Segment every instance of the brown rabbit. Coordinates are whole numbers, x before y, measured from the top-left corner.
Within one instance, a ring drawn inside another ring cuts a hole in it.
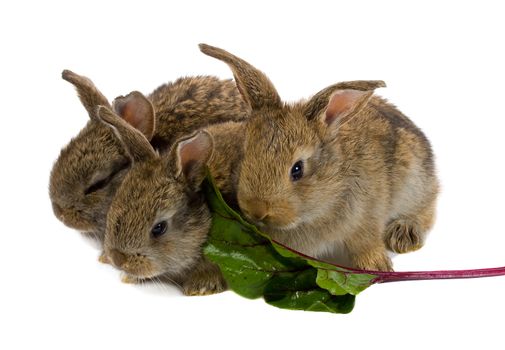
[[[124,282],[134,282],[140,279],[168,279],[181,286],[184,293],[188,295],[212,294],[224,290],[226,286],[218,267],[206,260],[202,255],[202,246],[206,239],[211,223],[211,217],[203,194],[200,188],[205,176],[207,164],[224,196],[234,199],[234,188],[235,170],[241,157],[243,133],[243,124],[236,122],[229,122],[210,126],[205,130],[178,140],[167,154],[160,156],[149,143],[144,135],[116,115],[108,107],[100,107],[98,114],[103,121],[113,128],[132,164],[130,170],[117,190],[108,212],[104,246],[105,255],[112,264],[125,272]]]
[[[210,76],[188,77],[161,86],[146,98],[140,92],[133,92],[126,96],[117,98],[111,106],[107,100],[88,78],[76,74],[65,69],[62,74],[63,78],[75,86],[81,101],[91,118],[84,129],[63,148],[51,171],[49,191],[55,216],[68,226],[96,236],[102,242],[107,211],[116,190],[129,169],[130,161],[121,144],[113,134],[110,128],[97,121],[96,112],[99,105],[113,108],[123,119],[142,132],[157,150],[164,151],[178,138],[190,132],[210,124],[219,123],[230,120],[241,120],[248,115],[248,109],[239,94],[233,81],[229,80],[221,80]]]
[[[333,85],[319,92],[307,101],[288,104],[282,102],[273,85],[265,75],[243,60],[221,49],[201,44],[201,52],[227,63],[232,70],[240,92],[252,110],[245,132],[245,148],[239,174],[237,195],[240,208],[247,217],[281,243],[312,256],[335,261],[335,253],[341,250],[346,251],[353,267],[371,270],[392,270],[392,264],[385,248],[402,253],[422,248],[427,232],[433,224],[438,186],[430,144],[422,132],[405,116],[392,105],[372,93],[375,88],[384,86],[383,81],[358,84],[352,82]]]

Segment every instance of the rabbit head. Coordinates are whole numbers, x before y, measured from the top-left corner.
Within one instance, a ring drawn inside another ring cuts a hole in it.
[[[212,137],[204,131],[179,139],[163,158],[155,151],[144,135],[106,107],[100,107],[99,116],[105,125],[113,130],[131,164],[131,168],[118,189],[108,211],[104,247],[105,253],[111,263],[130,276],[141,279],[162,276],[177,278],[193,266],[201,257],[201,247],[207,237],[211,222],[211,217],[200,187],[205,177],[206,163],[211,155],[213,147]]]
[[[62,74],[63,79],[74,85],[81,101],[89,115],[90,119],[84,129],[63,148],[51,171],[49,189],[53,210],[56,217],[69,227],[102,237],[105,224],[106,214],[113,196],[122,179],[125,175],[130,164],[130,160],[120,142],[113,134],[112,130],[98,121],[97,114],[98,106],[105,106],[113,109],[126,121],[143,132],[147,137],[151,138],[154,131],[154,114],[152,104],[139,92],[133,92],[126,96],[118,97],[111,105],[103,95],[88,78],[76,74],[66,69]]]
[[[335,141],[339,134],[339,127],[362,109],[371,97],[374,89],[386,85],[381,81],[355,81],[338,83],[322,90],[307,101],[290,104],[283,103],[273,85],[265,75],[245,61],[219,48],[201,44],[200,49],[204,53],[227,63],[233,72],[239,91],[252,110],[251,115],[246,124],[244,151],[238,178],[238,200],[240,208],[247,217],[257,225],[276,230],[289,230],[302,223],[311,223],[327,214],[325,203],[331,202],[330,197],[335,197],[339,190],[340,175],[344,172],[343,163],[339,162],[339,150]]]

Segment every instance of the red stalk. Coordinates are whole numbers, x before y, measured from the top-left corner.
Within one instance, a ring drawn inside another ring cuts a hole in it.
[[[475,278],[499,276],[505,275],[505,267],[498,267],[496,268],[473,269],[467,270],[451,270],[429,271],[398,272],[371,272],[372,274],[377,275],[377,278],[372,281],[375,283],[381,283],[402,281],[417,280],[447,279],[454,279]]]
[[[274,243],[305,258],[326,263],[327,264],[356,273],[370,274],[378,276],[372,280],[372,283],[381,283],[405,281],[420,280],[453,279],[479,278],[486,277],[505,276],[505,266],[503,267],[478,269],[462,270],[449,270],[427,271],[417,271],[395,272],[372,271],[362,270],[343,266],[326,262],[306,255],[286,246],[283,244],[274,240],[270,240]]]

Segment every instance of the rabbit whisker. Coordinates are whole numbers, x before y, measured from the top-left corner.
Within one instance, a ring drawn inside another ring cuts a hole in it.
[[[173,279],[167,276],[163,276],[163,279],[165,279],[172,283],[173,284],[177,287],[182,291],[183,289],[182,285],[177,282]],[[160,280],[161,283],[161,279],[159,278],[157,279]]]

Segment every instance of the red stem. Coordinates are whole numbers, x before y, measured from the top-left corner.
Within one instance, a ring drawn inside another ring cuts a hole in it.
[[[478,269],[462,270],[449,270],[427,271],[388,272],[378,271],[371,271],[352,268],[330,263],[308,256],[293,249],[281,243],[274,240],[270,240],[273,242],[290,251],[291,251],[304,258],[326,263],[327,264],[343,269],[347,270],[353,273],[364,274],[371,274],[377,276],[376,278],[372,280],[372,283],[380,283],[404,281],[415,280],[455,279],[476,278],[500,276],[505,276],[505,266],[503,267]]]
[[[466,270],[451,270],[429,271],[401,272],[371,272],[378,277],[373,280],[374,283],[381,283],[402,281],[415,280],[447,279],[452,279],[475,278],[486,277],[501,276],[505,275],[505,267],[499,267],[495,268],[476,269]]]

